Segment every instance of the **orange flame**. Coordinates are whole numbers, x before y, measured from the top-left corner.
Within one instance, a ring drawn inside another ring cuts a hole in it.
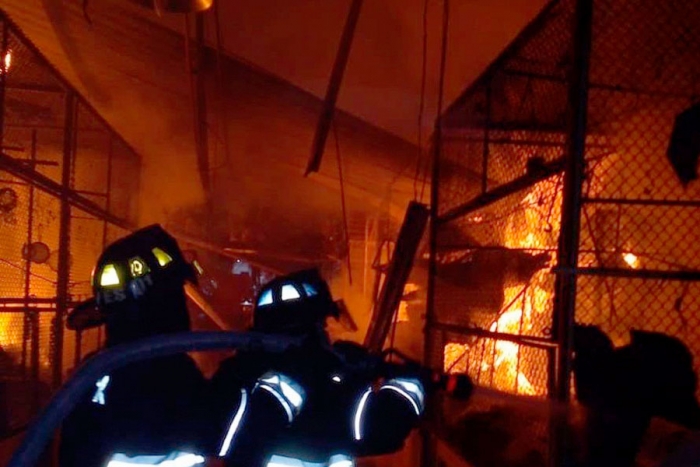
[[[482,381],[487,374],[494,388],[506,391],[529,395],[543,394],[545,390],[545,381],[532,383],[525,374],[535,364],[525,357],[519,344],[504,340],[482,339],[479,344],[471,346],[458,343],[448,343],[444,350],[444,368],[453,372],[463,372],[476,369]],[[530,189],[523,197],[520,203],[521,209],[509,216],[504,230],[503,245],[509,248],[528,249],[539,251],[543,249],[554,250],[559,229],[560,205],[559,180],[555,177],[539,183]],[[488,328],[492,332],[519,335],[532,330],[538,315],[548,311],[552,296],[548,283],[549,271],[544,270],[536,273],[527,286],[523,284],[505,288],[504,293],[504,303],[511,305],[498,316]],[[476,354],[468,354],[478,358],[481,363],[475,368],[467,364],[467,354],[473,350]],[[471,220],[476,221],[477,215]]]

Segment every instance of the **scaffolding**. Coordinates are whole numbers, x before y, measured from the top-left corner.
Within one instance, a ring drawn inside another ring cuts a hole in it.
[[[442,137],[436,171],[435,265],[433,300],[428,304],[427,357],[432,365],[452,371],[466,371],[482,386],[542,398],[569,399],[571,333],[574,322],[599,325],[618,346],[629,342],[631,329],[662,332],[682,340],[693,354],[696,370],[700,364],[700,254],[694,220],[700,219],[700,185],[680,178],[666,154],[676,117],[700,100],[700,6],[692,0],[661,2],[650,0],[559,0],[550,2],[502,54],[442,115]]]
[[[123,235],[136,219],[140,158],[57,72],[13,23],[0,11],[0,355],[0,436],[17,430],[29,420],[49,394],[86,353],[96,349],[102,338],[99,331],[76,333],[65,329],[64,319],[72,304],[91,296],[90,277],[92,268],[105,244]]]

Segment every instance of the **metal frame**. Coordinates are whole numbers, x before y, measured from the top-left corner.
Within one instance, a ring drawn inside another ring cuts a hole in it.
[[[63,357],[66,346],[75,344],[75,355],[78,360],[83,353],[81,334],[76,332],[75,342],[66,341],[64,319],[68,310],[77,303],[71,295],[71,220],[82,217],[75,210],[85,213],[92,219],[102,223],[102,239],[96,239],[102,247],[108,240],[108,224],[129,229],[133,227],[132,223],[111,213],[112,184],[114,155],[112,149],[117,139],[126,152],[136,155],[134,162],[138,161],[138,155],[67,82],[43,57],[39,51],[0,10],[0,53],[3,57],[9,45],[10,36],[17,39],[28,52],[27,59],[42,62],[58,85],[48,86],[6,82],[4,73],[0,73],[0,143],[8,128],[25,128],[31,130],[31,149],[22,158],[10,156],[5,152],[16,149],[0,145],[0,173],[5,172],[13,178],[3,177],[2,183],[26,187],[29,193],[26,240],[29,245],[35,240],[38,221],[36,217],[36,190],[49,194],[59,205],[58,268],[56,280],[51,279],[56,291],[55,297],[39,298],[31,296],[31,281],[36,275],[31,261],[25,260],[21,268],[23,273],[22,296],[0,297],[0,314],[11,313],[23,316],[21,357],[18,353],[24,377],[31,385],[31,411],[39,408],[39,381],[50,383],[54,388],[61,384],[64,367]],[[43,93],[47,92],[64,96],[64,122],[62,126],[34,124],[8,124],[5,118],[4,98],[6,91],[16,89]],[[110,135],[106,167],[108,183],[105,192],[78,190],[74,188],[75,165],[78,154],[77,136],[83,132]],[[62,130],[63,144],[60,180],[55,181],[36,170],[44,161],[37,160],[37,141],[43,130]],[[101,128],[79,129],[77,120],[79,108],[90,113]],[[46,341],[48,341],[49,373],[45,382],[40,369],[40,356]],[[40,316],[52,316],[48,339],[42,335],[46,330],[40,327]],[[88,196],[100,198],[100,203],[93,202]]]
[[[450,205],[441,199],[444,195],[439,191],[440,171],[433,168],[432,222],[438,229],[532,186],[550,176],[563,174],[560,235],[556,250],[559,262],[551,271],[555,276],[551,337],[536,337],[492,332],[482,328],[435,322],[435,267],[430,270],[426,341],[433,332],[437,342],[445,334],[512,342],[525,347],[546,349],[549,354],[547,390],[550,398],[567,403],[571,396],[570,382],[573,327],[577,296],[588,297],[585,283],[577,284],[579,277],[598,277],[603,279],[596,293],[614,295],[617,278],[640,280],[653,280],[683,288],[685,294],[690,282],[700,282],[700,271],[647,253],[656,266],[626,268],[602,262],[602,254],[626,252],[620,244],[620,213],[626,206],[644,208],[646,219],[660,219],[669,214],[649,214],[669,207],[688,223],[692,217],[685,208],[700,208],[698,199],[666,199],[662,193],[636,194],[628,190],[612,195],[588,195],[584,185],[588,162],[595,160],[587,150],[604,152],[609,146],[604,138],[606,126],[628,116],[622,111],[620,115],[600,117],[602,113],[615,111],[600,103],[588,93],[598,91],[614,100],[632,96],[653,97],[669,112],[676,106],[663,100],[686,100],[697,103],[697,92],[677,92],[669,81],[665,89],[644,89],[637,85],[617,85],[614,78],[607,85],[605,75],[589,81],[590,61],[594,59],[600,68],[608,68],[615,55],[603,47],[594,55],[593,38],[599,23],[593,20],[594,2],[601,11],[611,2],[587,0],[553,0],[542,11],[487,69],[440,117],[448,125],[436,144],[469,143],[469,166],[476,176],[481,165],[480,180],[462,181],[453,192],[447,191]],[[564,157],[546,162],[546,170],[524,175],[499,185],[490,182],[489,174],[494,156],[490,149],[498,146],[514,147],[559,148]],[[617,227],[614,222],[615,210],[611,210],[611,221],[606,232],[616,239],[614,251],[598,242],[586,206],[617,206]],[[566,466],[567,442],[559,420],[552,420],[550,463]],[[543,108],[544,119],[538,115],[530,121],[520,121],[517,98],[528,99],[528,82],[542,82],[536,102],[527,102],[526,110]],[[544,41],[564,33],[561,20],[570,18],[574,21],[564,30],[571,42],[565,57],[560,56],[562,49]],[[551,125],[564,102],[565,90],[568,115],[565,126]],[[436,365],[441,350],[432,342],[426,342],[426,356]],[[508,95],[507,103],[500,102],[492,83],[518,95]],[[497,134],[499,130],[522,130],[524,140]],[[649,245],[669,234],[660,230],[658,239],[650,238],[636,239],[640,245]],[[454,249],[498,249],[498,246],[454,245]],[[581,254],[594,255],[598,265],[585,264]],[[496,118],[502,117],[505,123],[491,122],[492,104],[496,105]],[[643,132],[650,122],[633,123],[634,131]],[[665,328],[668,317],[664,314],[653,327]],[[629,136],[634,144],[643,144],[645,136]],[[568,72],[563,74],[560,61],[554,69],[554,60],[566,61]],[[557,94],[551,101],[543,90],[555,89]],[[431,244],[432,264],[438,251],[435,244]],[[610,298],[610,314],[615,314],[615,302]],[[435,152],[436,166],[440,164],[440,150]],[[623,333],[630,327],[620,320]],[[551,251],[548,247],[524,250]],[[450,249],[441,243],[439,253]],[[591,305],[579,311],[581,317]],[[698,342],[694,348],[697,363]],[[630,176],[639,177],[631,168]],[[531,67],[545,72],[531,72]],[[648,131],[661,133],[650,126]],[[654,50],[657,57],[664,51]]]
[[[586,63],[573,68],[569,79],[546,76],[569,84],[569,128],[562,134],[560,128],[551,128],[541,125],[516,128],[531,132],[536,136],[523,141],[492,136],[492,131],[513,129],[490,121],[492,96],[492,82],[509,58],[544,27],[559,2],[554,0],[546,5],[540,13],[468,89],[449,106],[440,119],[449,126],[441,131],[436,130],[434,163],[431,188],[432,225],[436,229],[526,189],[555,175],[565,174],[564,197],[569,199],[562,225],[569,225],[568,237],[560,242],[558,249],[560,259],[564,256],[576,258],[578,253],[579,210],[582,200],[583,153],[586,146],[586,109],[588,82],[588,57],[590,53],[590,36],[591,18],[583,15],[582,6],[592,7],[592,0],[578,0],[577,27],[581,31],[572,45],[577,51],[577,59]],[[570,347],[570,334],[557,329],[558,321],[565,330],[572,321],[566,318],[573,309],[570,297],[561,298],[565,290],[573,288],[575,297],[575,276],[566,267],[569,263],[560,264],[552,270],[561,278],[555,303],[568,304],[555,310],[552,337],[540,338],[493,332],[481,328],[449,325],[435,322],[434,297],[437,245],[431,241],[431,266],[429,279],[428,311],[427,330],[455,332],[463,336],[485,337],[517,343],[524,346],[546,349],[549,353],[550,368],[549,395],[568,393],[568,378],[562,378],[560,374],[568,369],[569,352],[558,349]],[[458,205],[441,212],[439,194],[441,144],[449,141],[482,143],[482,156],[479,193]],[[565,156],[545,163],[541,170],[523,175],[500,185],[490,185],[488,181],[490,147],[499,145],[561,148]],[[477,128],[482,133],[477,139],[450,123],[461,107],[481,92],[485,92],[487,121]],[[561,141],[552,141],[546,138],[539,140],[536,134],[561,134]],[[437,351],[426,342],[426,358]],[[603,144],[592,142],[591,147],[605,148]],[[431,237],[435,239],[437,230],[431,230]]]

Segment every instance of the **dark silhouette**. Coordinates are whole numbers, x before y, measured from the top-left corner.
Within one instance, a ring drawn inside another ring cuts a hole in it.
[[[587,408],[585,466],[611,466],[624,467],[633,465],[644,435],[653,417],[659,417],[692,429],[700,427],[700,408],[695,396],[697,378],[693,368],[692,356],[686,346],[679,340],[661,333],[631,330],[631,344],[615,349],[608,336],[595,326],[576,325],[574,335],[574,364],[575,386],[579,401]]]

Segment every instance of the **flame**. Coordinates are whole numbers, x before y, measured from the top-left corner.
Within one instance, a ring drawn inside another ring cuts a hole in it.
[[[444,346],[444,370],[452,372],[469,372],[478,384],[487,384],[499,390],[528,395],[544,394],[546,390],[546,381],[530,381],[527,375],[532,375],[532,370],[542,362],[532,361],[532,352],[514,342],[483,338],[469,344],[450,342]],[[502,245],[508,248],[530,250],[535,254],[547,250],[556,264],[556,251],[561,213],[561,177],[552,177],[535,185],[522,195],[518,209],[506,218],[503,230]],[[508,306],[488,325],[491,332],[515,335],[536,331],[535,326],[546,322],[551,310],[552,295],[551,274],[546,269],[535,273],[528,284],[518,284],[504,288],[504,304]],[[484,217],[475,215],[468,219],[470,223],[477,223]]]
[[[623,259],[630,267],[635,269],[639,267],[639,258],[631,252],[628,252],[623,254]]]
[[[409,322],[409,316],[408,311],[409,303],[404,300],[400,300],[399,306],[398,313],[396,313],[394,318],[394,322]],[[406,283],[403,292],[404,296],[410,293],[415,292],[419,290],[419,285],[412,283]]]
[[[4,70],[2,71],[6,72],[9,71],[10,67],[12,63],[12,55],[11,51],[8,50],[5,55],[4,60]]]
[[[536,390],[524,374],[518,370],[520,354],[520,345],[509,341],[497,340],[495,344],[493,364],[493,369],[498,377],[494,378],[497,388],[507,390],[517,387],[517,392],[530,395],[536,394]],[[490,327],[489,331],[519,335],[524,327],[530,325],[529,320],[525,319],[530,314],[528,309],[525,314],[521,308],[515,308],[502,313]]]
[[[444,371],[451,373],[467,373],[467,361],[466,354],[469,350],[470,346],[458,343],[447,343],[444,349],[444,360],[443,365]]]

